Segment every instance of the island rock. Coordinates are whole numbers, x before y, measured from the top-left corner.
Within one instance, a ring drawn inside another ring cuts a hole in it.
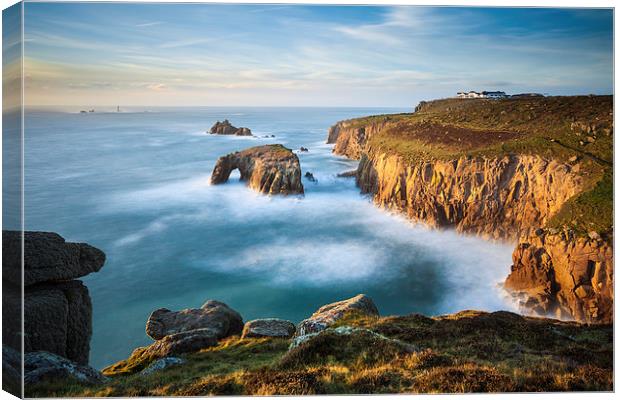
[[[218,184],[225,183],[234,169],[238,169],[242,180],[246,182],[249,187],[265,194],[303,194],[304,190],[301,180],[301,170],[298,157],[289,149],[280,144],[253,147],[221,157],[217,161],[211,177],[211,184]]]
[[[252,136],[252,132],[249,128],[243,127],[238,128],[232,125],[228,120],[224,120],[223,122],[217,121],[211,128],[209,132],[211,134],[225,135],[248,136]]]

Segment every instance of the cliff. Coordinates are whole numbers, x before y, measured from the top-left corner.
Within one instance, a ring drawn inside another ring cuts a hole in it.
[[[250,148],[220,157],[215,166],[211,178],[211,184],[218,184],[225,183],[234,169],[239,169],[241,178],[250,188],[266,194],[303,194],[304,190],[301,181],[301,170],[298,157],[289,149],[281,145],[264,145]]]
[[[580,284],[567,285],[569,280],[557,278],[572,276],[576,259],[604,262],[611,267],[611,240],[613,233],[613,192],[611,179],[613,139],[612,103],[608,95],[491,101],[487,100],[446,100],[427,102],[413,114],[384,115],[344,121],[330,128],[328,140],[335,143],[334,152],[360,160],[356,180],[363,193],[370,193],[377,205],[404,213],[412,219],[436,227],[450,227],[460,232],[479,235],[488,238],[518,242],[513,270],[521,270],[524,263],[531,270],[541,271],[547,268],[540,259],[531,256],[526,263],[518,249],[529,243],[554,256],[553,276],[528,273],[507,281],[506,288],[522,299],[521,304],[532,312],[590,322],[609,322],[612,318],[613,289],[579,289],[580,295],[574,294]],[[554,240],[531,244],[528,237],[540,227],[572,231],[560,244]],[[533,289],[542,278],[549,284],[543,301]],[[591,236],[600,238],[607,246],[582,245]],[[603,285],[612,288],[613,272],[608,266]],[[555,247],[571,249],[571,254],[559,252]]]
[[[27,387],[29,397],[166,396],[352,394],[568,391],[609,391],[613,389],[613,325],[586,325],[549,319],[523,317],[513,313],[465,311],[454,314],[431,317],[415,314],[400,316],[380,316],[374,302],[365,295],[359,296],[323,306],[296,327],[287,321],[270,319],[258,320],[273,327],[286,325],[286,332],[279,334],[276,329],[265,329],[259,337],[240,337],[238,332],[229,332],[218,339],[210,328],[196,328],[196,324],[210,325],[203,312],[187,325],[189,313],[173,312],[183,320],[175,319],[174,332],[145,348],[137,348],[129,358],[103,370],[110,380],[97,384],[69,384],[61,379]],[[223,303],[212,300],[208,302],[227,308]],[[249,321],[243,331],[257,322]],[[296,330],[298,335],[291,337],[291,332]]]

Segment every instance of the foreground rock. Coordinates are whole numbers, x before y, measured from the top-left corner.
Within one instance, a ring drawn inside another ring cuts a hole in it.
[[[258,338],[263,337],[286,338],[290,338],[295,334],[296,328],[292,322],[280,319],[270,318],[268,319],[259,319],[246,322],[242,334],[242,338]]]
[[[108,380],[100,372],[88,366],[83,365],[79,365],[55,354],[43,351],[26,353],[24,359],[24,383],[26,386],[40,384],[46,382],[55,382],[65,379],[72,379],[84,384],[100,384]]]
[[[217,161],[211,177],[211,184],[218,184],[225,183],[234,169],[239,169],[241,178],[250,188],[266,194],[303,194],[304,190],[301,180],[301,170],[298,157],[290,149],[278,144],[253,147],[221,157]]]
[[[211,134],[225,135],[248,136],[252,136],[251,129],[243,127],[239,128],[233,126],[228,120],[224,120],[223,122],[217,121],[211,128],[209,132]]]
[[[505,281],[505,287],[518,299],[524,311],[542,315],[547,315],[562,319],[574,319],[589,323],[612,323],[614,290],[613,277],[613,250],[609,244],[601,240],[600,236],[592,234],[588,238],[574,237],[570,231],[556,232],[548,230],[541,230],[533,234],[522,237],[513,254],[513,263],[510,274]]]
[[[69,280],[78,278],[100,270],[105,261],[105,255],[101,250],[84,243],[74,243],[66,242],[64,238],[54,232],[34,232],[26,231],[24,235],[24,276],[23,285],[28,286],[44,282],[52,282]],[[21,252],[21,233],[17,231],[3,231],[3,249],[7,251],[3,259],[3,278],[16,286],[21,285],[21,256],[17,253]]]
[[[146,328],[147,335],[156,340],[162,339],[167,336],[198,329],[208,329],[214,338],[218,339],[233,335],[240,335],[244,327],[241,315],[222,302],[213,300],[209,300],[200,309],[186,309],[179,311],[173,311],[163,308],[153,311],[147,321]]]
[[[357,314],[372,316],[379,316],[378,310],[373,301],[367,296],[363,294],[359,294],[353,298],[325,305],[321,307],[309,318],[302,321],[298,326],[296,336],[301,336],[322,331],[342,318],[348,313],[353,312]]]
[[[22,339],[20,322],[22,306],[24,314],[24,330],[23,339],[25,352],[47,351],[81,364],[88,364],[92,323],[92,307],[88,289],[79,280],[70,280],[100,270],[106,260],[103,252],[86,244],[66,242],[59,234],[47,232],[24,232],[24,295],[22,303],[19,267],[20,263],[21,233],[12,231],[3,231],[3,300],[5,307],[3,314],[3,338],[5,343],[15,349],[20,348]]]

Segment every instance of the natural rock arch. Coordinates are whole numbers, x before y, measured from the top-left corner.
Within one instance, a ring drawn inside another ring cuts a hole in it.
[[[301,181],[301,170],[298,157],[289,149],[279,144],[254,147],[220,157],[215,166],[211,178],[211,184],[219,184],[227,182],[233,170],[238,169],[240,173],[240,180],[245,181],[248,186],[265,194],[303,194],[304,190]]]

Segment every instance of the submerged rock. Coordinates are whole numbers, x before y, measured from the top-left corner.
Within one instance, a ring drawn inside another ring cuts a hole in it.
[[[286,320],[271,318],[267,319],[259,319],[246,322],[242,334],[242,338],[256,338],[265,337],[286,338],[290,338],[295,334],[296,328],[292,322]]]
[[[321,307],[309,318],[302,321],[298,326],[296,336],[303,336],[308,334],[322,331],[342,318],[347,312],[354,312],[366,315],[375,316],[379,316],[378,310],[373,301],[367,296],[363,294],[359,294],[353,298],[325,305]]]
[[[239,313],[232,309],[227,305],[221,302],[213,300],[209,300],[199,309],[186,309],[179,311],[171,311],[165,308],[158,309],[152,312],[146,324],[146,334],[157,341],[167,336],[198,329],[208,329],[217,340],[228,336],[241,334],[243,327],[243,323],[242,318]]]
[[[91,367],[84,365],[79,365],[58,355],[44,351],[25,353],[24,360],[24,385],[33,385],[48,381],[56,381],[69,378],[75,379],[82,383],[91,384],[100,384],[109,380],[99,372]]]
[[[252,136],[251,129],[244,127],[238,128],[233,126],[228,120],[224,120],[223,122],[217,121],[211,128],[209,132],[211,134],[227,135],[246,136]]]
[[[299,150],[301,152],[307,152],[309,151],[308,148],[306,148],[302,146],[301,146]]]
[[[303,194],[304,190],[301,181],[301,170],[298,157],[289,149],[280,144],[254,147],[220,157],[216,164],[211,177],[211,184],[220,184],[226,182],[234,169],[239,169],[241,178],[251,188],[266,194]]]

